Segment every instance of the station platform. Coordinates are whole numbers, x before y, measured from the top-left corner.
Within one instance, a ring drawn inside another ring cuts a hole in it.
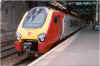
[[[28,65],[29,66],[99,66],[100,64],[99,65],[100,61],[99,62],[100,58],[100,37],[99,39],[100,35],[99,31],[95,31],[85,28],[87,29],[83,29],[74,35],[64,41],[56,47],[51,50],[39,58]]]

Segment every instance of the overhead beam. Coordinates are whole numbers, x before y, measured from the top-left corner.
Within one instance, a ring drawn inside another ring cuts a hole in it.
[[[54,2],[50,2],[50,4],[61,9],[65,9],[63,10],[67,9],[65,6],[56,1],[52,1]]]

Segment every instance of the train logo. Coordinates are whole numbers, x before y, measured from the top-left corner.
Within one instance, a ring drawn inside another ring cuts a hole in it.
[[[32,32],[28,32],[27,34],[28,36],[32,35]]]

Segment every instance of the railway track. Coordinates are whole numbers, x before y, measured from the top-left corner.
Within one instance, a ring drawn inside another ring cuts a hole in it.
[[[34,61],[34,60],[38,58],[33,57],[30,57],[28,56],[24,58],[12,65],[15,66],[26,66],[30,63]]]
[[[14,49],[14,43],[13,45],[14,40],[13,42],[11,41],[2,41],[1,43],[0,41],[0,46],[1,48],[0,53],[1,53],[0,57],[2,64],[1,62],[2,66],[20,66],[18,65],[23,66],[21,65],[25,66],[34,60],[35,60],[35,58],[31,58],[26,56],[26,55],[21,56],[17,56],[16,51],[15,47]],[[17,60],[14,59],[17,58]]]
[[[4,58],[11,55],[16,53],[16,51],[14,47],[14,45],[12,41],[2,41],[4,42],[0,42],[0,49],[1,47],[0,54],[1,52],[0,58]]]
[[[35,60],[34,56],[33,58],[31,58],[25,55],[21,56],[17,56],[16,51],[14,47],[14,46],[13,42],[9,41],[2,41],[4,42],[0,42],[1,51],[0,49],[1,56],[0,54],[1,64],[3,66],[23,66],[21,65],[25,66],[34,60]],[[17,60],[14,59],[17,58]]]
[[[16,52],[15,48],[11,48],[6,51],[2,52],[0,58],[5,58],[11,55],[16,54]]]
[[[26,55],[20,56],[16,55],[18,54],[14,54],[12,55],[11,55],[5,58],[1,59],[1,66],[15,66],[15,65],[19,66],[20,63],[21,65],[22,60],[24,60],[24,59],[28,57]],[[25,66],[25,65],[24,64],[24,66]],[[24,61],[23,61],[23,62],[24,62]]]

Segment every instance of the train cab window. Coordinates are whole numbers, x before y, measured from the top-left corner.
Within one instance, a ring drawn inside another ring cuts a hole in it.
[[[44,8],[38,8],[36,9],[36,8],[29,11],[27,16],[25,18],[23,24],[23,28],[38,28],[42,27],[45,22],[47,15],[48,14]]]
[[[57,23],[57,16],[54,17],[54,22]]]

